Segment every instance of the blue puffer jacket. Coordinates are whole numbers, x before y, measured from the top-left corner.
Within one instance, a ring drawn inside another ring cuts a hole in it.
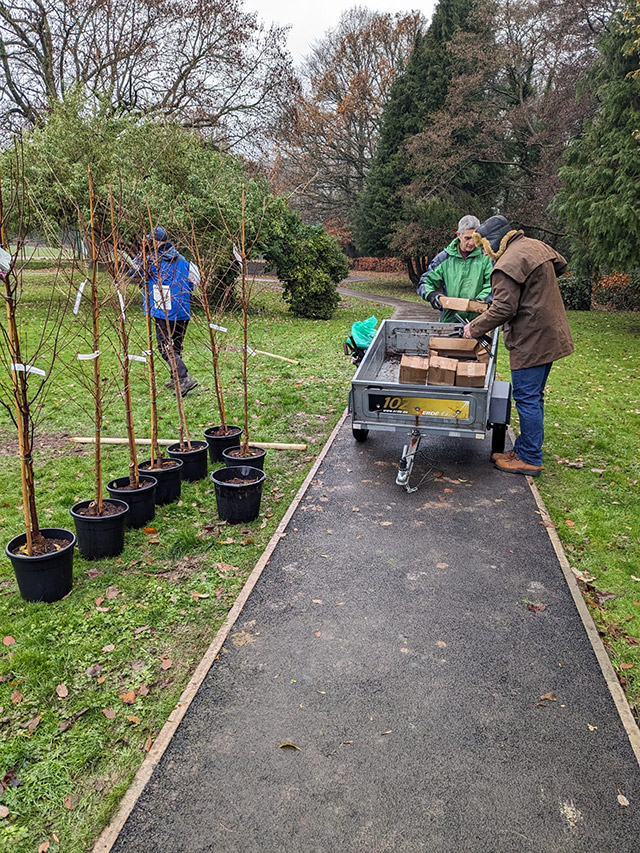
[[[145,315],[148,302],[151,307],[151,316],[158,319],[166,318],[171,321],[190,319],[190,301],[193,285],[189,280],[189,261],[182,256],[169,241],[158,246],[158,267],[155,262],[154,253],[150,252],[148,257],[150,261],[148,269],[148,293],[144,303]],[[133,263],[133,274],[142,277],[142,255],[138,255]]]

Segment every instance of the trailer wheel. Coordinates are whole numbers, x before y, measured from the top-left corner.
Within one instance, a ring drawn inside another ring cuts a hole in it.
[[[366,429],[352,428],[352,433],[355,440],[360,443],[364,443],[367,439],[370,430]]]
[[[507,424],[492,424],[492,442],[491,447],[492,453],[503,453],[505,448],[506,432],[507,428]]]

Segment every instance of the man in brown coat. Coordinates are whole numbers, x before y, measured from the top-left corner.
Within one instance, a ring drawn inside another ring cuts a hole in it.
[[[502,216],[492,216],[479,226],[474,235],[476,241],[495,262],[491,277],[493,301],[488,310],[466,325],[463,333],[465,338],[477,338],[499,326],[503,326],[504,344],[509,351],[513,394],[520,421],[520,432],[512,451],[491,456],[495,465],[502,471],[538,476],[542,468],[542,447],[544,435],[544,389],[553,361],[573,353],[574,346],[556,277],[566,271],[567,264],[564,258],[551,247],[543,242],[525,237],[523,231],[512,230],[509,222]]]

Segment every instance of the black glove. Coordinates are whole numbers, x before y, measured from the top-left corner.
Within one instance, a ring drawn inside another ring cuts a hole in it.
[[[442,306],[440,298],[443,294],[443,290],[436,290],[427,294],[427,299],[432,307],[436,310],[442,310]]]
[[[494,298],[492,293],[491,292],[485,297],[484,302],[490,306],[493,302]]]

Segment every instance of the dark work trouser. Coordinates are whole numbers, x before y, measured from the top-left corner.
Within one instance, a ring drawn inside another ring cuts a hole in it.
[[[172,343],[174,352],[178,378],[182,379],[188,375],[188,371],[182,359],[182,353],[183,343],[189,322],[189,320],[168,320],[156,318],[156,332],[158,347],[162,358],[171,366],[170,356],[169,355]]]

